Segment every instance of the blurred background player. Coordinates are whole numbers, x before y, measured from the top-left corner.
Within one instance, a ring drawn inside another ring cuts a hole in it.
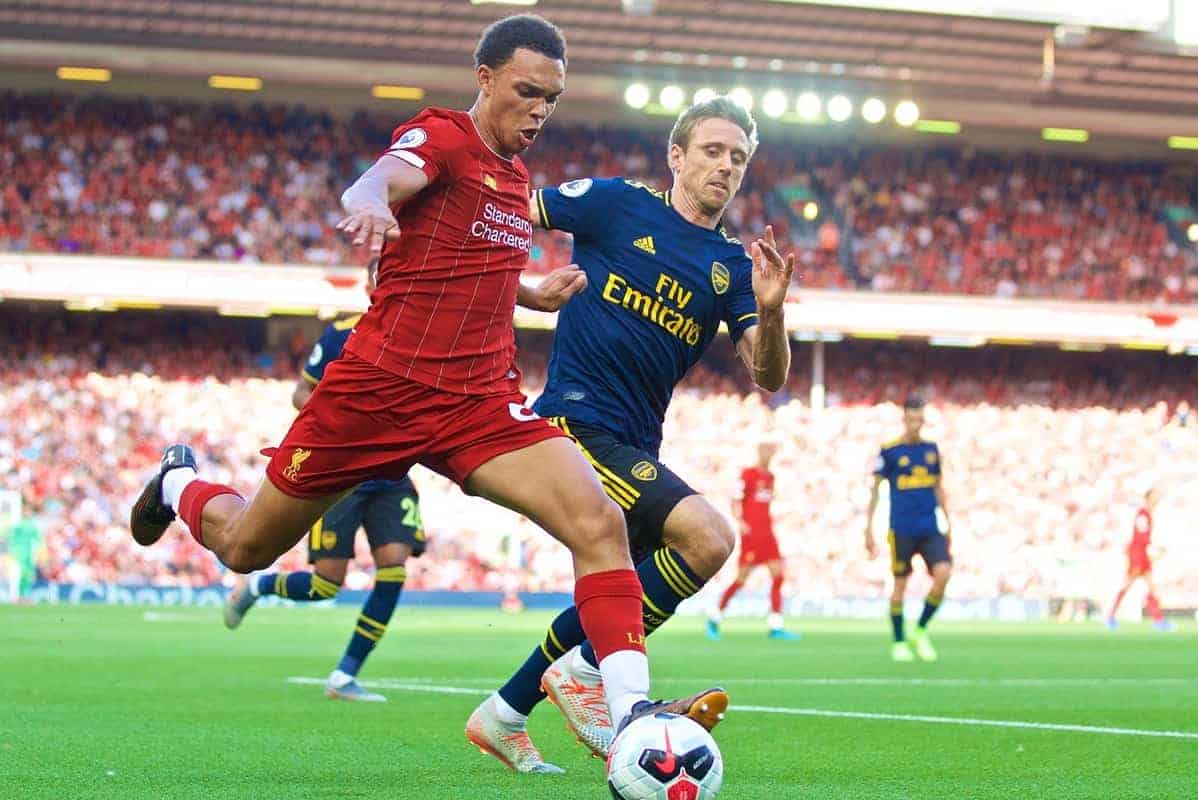
[[[353,555],[357,530],[364,527],[376,568],[373,587],[364,604],[343,657],[326,682],[325,695],[332,698],[356,701],[386,702],[383,695],[365,691],[355,679],[368,656],[385,633],[406,579],[406,560],[423,554],[426,546],[418,495],[409,477],[398,480],[366,480],[325,513],[309,533],[309,559],[314,568],[310,571],[264,573],[241,581],[227,599],[224,612],[225,624],[231,629],[237,628],[259,597],[272,594],[299,602],[330,600],[338,594]],[[341,355],[342,348],[361,314],[329,324],[311,351],[291,400],[297,410],[302,409],[323,376],[327,365]],[[367,289],[373,288],[373,273]]]
[[[904,435],[884,445],[877,459],[869,502],[865,532],[865,547],[870,559],[877,553],[871,524],[878,501],[880,484],[884,480],[889,483],[890,525],[888,536],[894,585],[890,600],[890,613],[894,638],[892,660],[906,662],[915,660],[904,627],[903,606],[907,580],[912,573],[912,560],[917,553],[922,557],[932,578],[932,586],[911,639],[920,658],[926,661],[936,661],[938,656],[926,628],[942,602],[952,569],[950,549],[951,524],[941,480],[942,464],[937,444],[922,439],[921,433],[925,420],[925,401],[917,396],[911,396],[903,403]],[[940,531],[936,513],[938,506],[944,514],[947,525],[944,533]]]
[[[1126,594],[1136,581],[1142,579],[1147,586],[1145,609],[1153,621],[1153,626],[1156,630],[1165,632],[1173,630],[1173,624],[1164,618],[1152,575],[1152,563],[1149,552],[1153,528],[1153,515],[1162,495],[1158,487],[1152,487],[1145,493],[1143,503],[1136,513],[1133,528],[1133,534],[1127,548],[1128,566],[1126,577],[1113,602],[1106,620],[1107,628],[1114,630],[1118,628],[1117,612]]]
[[[801,638],[799,634],[783,629],[782,588],[784,580],[784,564],[773,529],[770,508],[774,491],[774,476],[770,469],[770,463],[777,450],[776,442],[766,440],[758,444],[758,459],[755,465],[745,468],[741,474],[742,491],[740,505],[740,519],[742,526],[741,548],[737,575],[721,596],[718,607],[707,621],[707,635],[713,640],[719,640],[721,636],[719,626],[724,611],[733,597],[740,591],[751,571],[757,566],[765,566],[771,575],[769,627],[769,639],[795,641]]]
[[[625,179],[579,179],[534,193],[529,214],[542,226],[574,234],[574,256],[590,288],[565,304],[559,316],[545,391],[533,407],[569,435],[592,464],[608,495],[624,509],[631,549],[643,588],[643,612],[646,635],[660,627],[723,566],[733,548],[735,535],[723,514],[658,459],[663,421],[676,385],[707,350],[723,322],[756,386],[775,392],[786,382],[790,356],[781,311],[794,266],[794,255],[780,256],[771,226],[750,245],[751,254],[721,226],[725,211],[738,191],[758,140],[752,114],[724,97],[683,110],[671,132],[667,157],[674,179],[672,190],[663,193]],[[604,683],[593,647],[585,639],[576,608],[567,609],[552,622],[548,634],[507,683],[477,708],[467,723],[467,738],[517,771],[560,771],[525,744],[527,716],[547,695],[565,716],[569,728],[595,755],[606,756],[615,730],[603,706]]]

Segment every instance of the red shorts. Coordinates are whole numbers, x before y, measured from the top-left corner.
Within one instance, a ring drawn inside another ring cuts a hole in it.
[[[518,392],[480,397],[449,393],[394,375],[347,352],[330,365],[269,462],[266,473],[274,486],[291,497],[312,498],[336,494],[371,478],[400,479],[418,462],[461,484],[477,468],[493,458],[564,434],[524,406],[525,397]]]
[[[1128,577],[1139,577],[1151,573],[1152,569],[1151,561],[1147,554],[1133,554],[1129,556],[1128,573]]]
[[[739,564],[743,567],[765,564],[771,561],[781,561],[781,556],[777,541],[772,532],[749,532],[742,537]]]

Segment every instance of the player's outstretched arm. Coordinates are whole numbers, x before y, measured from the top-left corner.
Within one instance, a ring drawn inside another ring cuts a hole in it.
[[[553,312],[558,310],[575,295],[584,290],[587,285],[586,274],[576,265],[572,264],[552,271],[535,286],[520,283],[517,293],[517,304],[536,311]]]
[[[293,406],[297,411],[302,409],[312,395],[315,385],[302,378],[296,384],[291,399]]]
[[[341,201],[347,216],[335,226],[351,238],[355,246],[368,245],[372,256],[379,256],[385,240],[398,238],[401,232],[391,209],[392,205],[403,203],[423,190],[430,183],[427,175],[421,170],[397,158],[385,154],[364,173],[342,194]]]
[[[752,276],[752,290],[757,303],[758,324],[746,330],[737,345],[738,353],[751,372],[756,385],[768,391],[778,391],[785,383],[790,367],[790,347],[785,327],[784,305],[795,265],[795,256],[793,252],[784,257],[778,252],[772,226],[766,226],[764,236],[752,242],[750,252],[753,265]]]

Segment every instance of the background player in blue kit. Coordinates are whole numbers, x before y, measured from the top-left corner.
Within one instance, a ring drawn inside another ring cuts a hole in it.
[[[782,309],[794,267],[794,255],[779,256],[771,228],[751,244],[752,259],[720,223],[738,189],[756,145],[756,125],[747,111],[723,97],[684,110],[672,130],[668,154],[674,185],[667,193],[624,179],[582,179],[533,193],[530,215],[536,224],[574,234],[574,260],[585,275],[587,289],[567,302],[559,315],[546,389],[533,408],[572,437],[593,465],[608,495],[624,509],[633,557],[643,588],[645,632],[652,633],[719,570],[733,550],[735,535],[726,517],[658,459],[663,420],[675,385],[700,358],[723,322],[757,385],[772,392],[785,384],[790,356]],[[467,724],[467,739],[521,772],[561,772],[542,760],[526,733],[526,717],[546,693],[562,711],[572,732],[597,755],[605,755],[614,735],[593,650],[585,642],[576,609],[570,608],[554,620],[545,639],[507,683],[478,707]],[[534,291],[523,290],[520,303],[541,308]]]
[[[933,580],[916,628],[911,637],[920,659],[933,662],[939,657],[927,634],[927,626],[941,604],[952,569],[950,549],[951,524],[941,480],[942,463],[937,445],[922,438],[921,433],[925,421],[924,400],[913,396],[904,402],[904,435],[882,446],[876,463],[866,524],[865,547],[871,559],[876,551],[871,525],[877,502],[880,483],[885,479],[890,485],[890,529],[888,535],[894,584],[890,602],[890,611],[894,639],[892,659],[907,662],[915,660],[904,629],[903,605],[907,579],[912,573],[912,559],[918,553],[923,559]],[[937,506],[944,512],[947,526],[944,532],[940,531],[936,513]]]
[[[410,479],[396,480],[371,480],[361,483],[322,516],[309,533],[309,555],[313,571],[262,573],[239,583],[226,602],[224,617],[227,627],[236,628],[260,596],[271,594],[301,602],[332,600],[342,587],[349,561],[353,559],[356,532],[364,526],[376,568],[374,586],[362,609],[345,652],[326,682],[325,693],[330,698],[360,701],[385,702],[385,696],[365,691],[355,679],[362,665],[384,633],[398,601],[406,576],[405,560],[423,554],[426,545],[417,492]],[[327,365],[337,359],[360,315],[329,324],[312,350],[291,399],[297,410],[302,408],[323,376]]]

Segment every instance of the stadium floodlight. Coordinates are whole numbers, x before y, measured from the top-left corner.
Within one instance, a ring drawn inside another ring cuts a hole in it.
[[[1192,243],[1198,243],[1198,223],[1191,223],[1187,229],[1187,238]]]
[[[1089,141],[1090,136],[1089,131],[1084,129],[1062,128],[1049,127],[1042,129],[1042,138],[1047,141],[1078,143],[1085,143]]]
[[[762,110],[765,115],[772,118],[777,118],[782,116],[786,111],[789,103],[787,96],[783,91],[777,89],[773,89],[766,92],[762,98]]]
[[[680,110],[685,101],[685,94],[682,88],[676,85],[667,85],[660,90],[659,97],[659,101],[662,107],[669,111],[674,112]]]
[[[643,109],[648,103],[650,99],[650,91],[649,87],[642,83],[637,82],[629,85],[626,89],[624,95],[624,99],[628,106],[634,109]]]
[[[1198,136],[1170,136],[1167,141],[1168,147],[1172,149],[1198,150]]]
[[[718,94],[713,88],[705,87],[697,90],[693,97],[693,104],[699,104],[704,103],[716,98]]]
[[[746,110],[752,111],[754,100],[751,91],[743,87],[736,87],[730,91],[728,96],[732,101]]]
[[[829,99],[827,106],[827,113],[829,118],[835,122],[844,122],[848,120],[852,114],[852,102],[844,95],[838,94]]]
[[[871,97],[864,101],[861,111],[863,119],[868,123],[873,124],[878,124],[885,118],[886,112],[886,104],[880,99],[875,97]]]
[[[822,102],[819,96],[813,92],[808,91],[800,94],[797,100],[796,108],[799,118],[805,121],[812,121],[816,119],[820,116],[822,108]]]
[[[818,203],[814,201],[809,201],[804,204],[802,214],[804,219],[809,222],[813,222],[818,218],[820,211]]]
[[[910,100],[903,100],[897,104],[894,110],[894,116],[895,120],[900,126],[907,127],[911,127],[919,120],[920,112],[918,105],[914,102]]]

